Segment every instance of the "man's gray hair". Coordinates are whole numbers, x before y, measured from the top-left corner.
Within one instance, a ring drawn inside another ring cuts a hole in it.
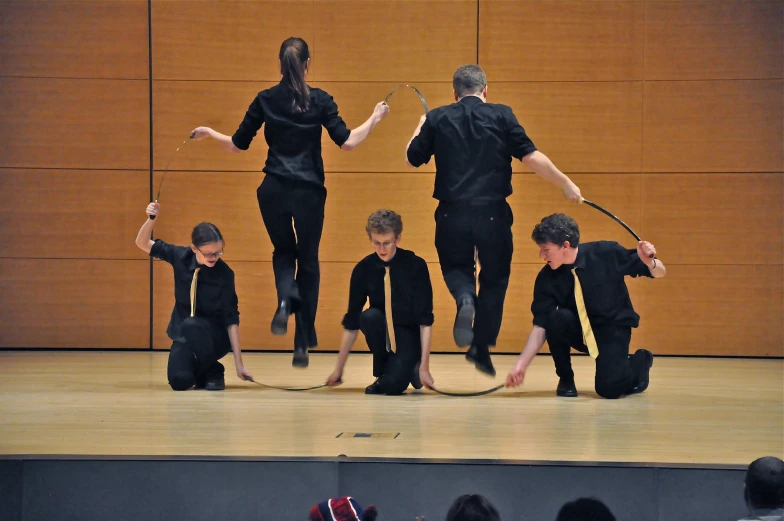
[[[471,64],[460,66],[455,72],[453,78],[453,87],[457,94],[458,98],[474,94],[479,94],[487,84],[487,80],[486,75],[483,70],[479,65]]]

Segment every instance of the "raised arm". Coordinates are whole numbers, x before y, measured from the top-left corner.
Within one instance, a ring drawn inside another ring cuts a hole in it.
[[[209,137],[217,141],[222,148],[227,151],[233,153],[239,153],[243,151],[233,144],[232,137],[221,133],[209,127],[198,127],[191,132],[192,139],[199,141]]]
[[[154,243],[151,239],[152,233],[156,220],[150,217],[157,216],[160,206],[158,203],[150,203],[146,209],[146,213],[149,217],[141,227],[137,235],[135,243],[142,250],[149,254]]]
[[[348,151],[352,150],[362,143],[369,135],[373,128],[389,113],[389,106],[383,102],[379,102],[375,107],[373,112],[371,115],[363,124],[356,128],[351,130],[348,139],[339,147],[343,150]]]
[[[641,241],[638,243],[637,252],[639,257],[642,262],[646,264],[653,278],[660,278],[665,276],[667,271],[665,266],[660,259],[655,258],[656,250],[652,244],[646,241]]]

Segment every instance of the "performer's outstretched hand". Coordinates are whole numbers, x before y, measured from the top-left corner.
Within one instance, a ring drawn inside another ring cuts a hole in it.
[[[212,130],[210,127],[198,127],[192,130],[190,134],[190,138],[194,140],[199,141],[209,137]]]
[[[326,383],[328,387],[333,387],[338,386],[342,384],[342,371],[336,369],[328,378]]]
[[[650,243],[646,241],[639,241],[637,248],[637,252],[639,257],[645,264],[650,266],[652,264],[652,260],[656,254],[656,250],[654,246]]]
[[[564,197],[570,201],[577,204],[581,204],[583,200],[579,187],[570,181],[562,190]]]
[[[425,388],[433,390],[434,380],[428,369],[420,367],[419,374],[419,378]]]
[[[239,378],[244,381],[249,380],[253,378],[249,371],[244,366],[240,365],[236,367],[236,373]]]
[[[373,116],[371,117],[375,118],[376,122],[380,121],[388,115],[389,111],[389,107],[386,103],[382,101],[377,104],[374,109]]]
[[[158,213],[160,208],[160,204],[155,202],[152,202],[147,206],[146,210],[146,214],[150,217],[158,216],[157,215]]]
[[[524,380],[526,369],[522,368],[515,367],[508,375],[506,381],[506,387],[517,387],[521,385]]]

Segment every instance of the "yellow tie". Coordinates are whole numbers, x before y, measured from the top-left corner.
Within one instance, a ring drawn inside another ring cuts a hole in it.
[[[592,358],[596,359],[599,353],[598,348],[590,323],[585,306],[581,285],[577,275],[576,270],[572,270],[575,282],[574,288],[575,300],[582,329],[583,339],[585,344],[588,348],[589,353]]]
[[[191,312],[190,316],[195,317],[196,299],[197,277],[200,270],[200,268],[196,268],[193,277],[190,292]]]
[[[390,278],[390,267],[386,265],[385,270],[386,268],[384,279],[385,301],[385,310],[387,329],[387,351],[396,352],[394,327],[392,319],[391,281]]]

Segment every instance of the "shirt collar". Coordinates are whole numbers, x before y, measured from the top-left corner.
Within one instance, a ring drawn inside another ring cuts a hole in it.
[[[574,264],[574,269],[578,269],[582,270],[585,269],[586,263],[586,257],[583,250],[578,247],[577,255]]]
[[[208,266],[198,263],[196,254],[195,253],[191,251],[191,259],[188,265],[188,266],[191,271],[195,271],[198,268],[205,268]],[[222,260],[223,259],[218,259],[218,261]],[[217,267],[217,263],[216,261],[216,265]]]
[[[389,262],[387,262],[383,261],[376,253],[375,257],[378,264],[379,265],[385,267],[383,268],[389,267],[395,264],[400,255],[401,251],[402,250],[398,247],[395,254]]]
[[[464,103],[471,104],[480,103],[485,103],[482,99],[476,96],[472,95],[467,95],[462,98],[457,102],[460,103]]]

